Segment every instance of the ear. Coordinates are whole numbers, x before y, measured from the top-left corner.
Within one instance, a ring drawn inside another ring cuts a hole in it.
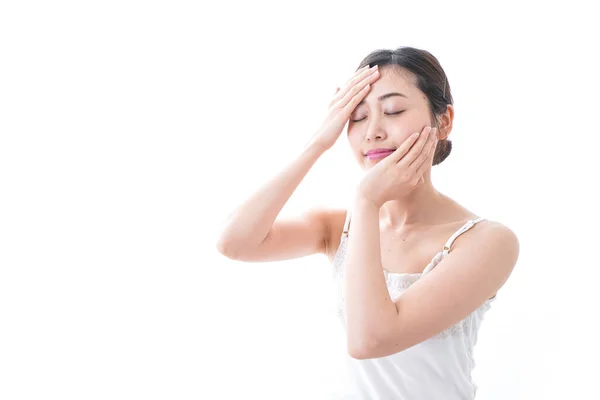
[[[454,107],[451,105],[447,105],[447,109],[446,112],[438,117],[439,128],[438,131],[438,139],[443,140],[447,139],[451,132],[453,124],[454,112]]]

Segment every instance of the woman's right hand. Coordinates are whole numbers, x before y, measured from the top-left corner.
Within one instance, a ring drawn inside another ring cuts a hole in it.
[[[380,77],[377,65],[370,69],[366,66],[357,71],[354,75],[345,85],[342,89],[338,88],[334,97],[329,106],[328,114],[324,122],[313,138],[313,142],[315,142],[327,149],[331,148],[336,142],[344,128],[352,113],[360,101],[366,96],[370,89],[370,85]]]

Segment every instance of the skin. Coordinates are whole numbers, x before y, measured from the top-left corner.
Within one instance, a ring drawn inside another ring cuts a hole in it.
[[[462,320],[495,295],[511,274],[519,255],[519,244],[516,235],[508,228],[498,222],[486,220],[480,222],[455,240],[451,250],[432,271],[412,285],[398,299],[390,300],[383,271],[394,273],[420,273],[445,244],[449,237],[467,222],[479,217],[434,188],[431,181],[431,166],[436,143],[450,136],[455,109],[449,105],[445,113],[432,120],[426,97],[417,87],[412,74],[395,66],[360,70],[335,95],[324,123],[300,155],[238,208],[230,217],[217,245],[218,251],[232,259],[249,262],[279,261],[321,253],[332,261],[338,247],[347,211],[352,215],[345,269],[347,293],[351,293],[346,300],[348,354],[357,359],[380,357],[396,353],[430,338]],[[278,214],[316,160],[336,142],[347,121],[349,141],[353,156],[366,173],[355,189],[351,210],[313,209],[294,219],[278,218]],[[371,160],[365,157],[365,151],[376,148],[397,149],[384,159]],[[406,97],[394,96],[380,101],[379,97],[392,92],[402,93]],[[387,115],[399,111],[400,115]]]
[[[468,220],[478,217],[435,189],[431,181],[431,168],[435,146],[439,139],[447,138],[451,132],[454,109],[449,105],[445,113],[432,122],[426,97],[416,86],[410,73],[390,67],[380,71],[378,80],[372,83],[370,91],[351,115],[348,130],[348,138],[354,155],[366,173],[357,189],[353,206],[346,266],[346,288],[351,295],[347,298],[348,350],[353,357],[362,359],[380,357],[398,352],[430,338],[462,320],[495,294],[511,273],[518,256],[518,240],[510,229],[494,221],[482,221],[455,241],[452,250],[426,278],[419,280],[394,301],[390,299],[382,269],[395,272],[420,273],[447,238]],[[371,160],[363,154],[372,148],[392,148],[397,150],[386,158]],[[379,96],[398,91],[406,96],[395,96],[379,101]],[[414,132],[421,132],[417,139],[412,136]],[[398,111],[404,111],[398,115],[389,115]],[[440,129],[432,129],[431,125],[438,125]]]
[[[380,70],[379,77],[371,86],[369,93],[351,115],[348,127],[348,139],[354,156],[363,170],[368,171],[384,159],[371,160],[363,155],[366,151],[373,148],[397,148],[414,133],[421,132],[429,127],[437,126],[437,132],[432,132],[437,140],[447,139],[451,133],[454,114],[454,108],[448,104],[446,113],[437,117],[436,122],[432,120],[426,96],[415,86],[414,78],[410,73],[395,67],[385,67]],[[393,231],[401,235],[436,225],[477,218],[475,214],[466,209],[434,188],[431,179],[431,161],[428,157],[429,167],[418,174],[419,183],[413,187],[397,191],[380,209],[380,225],[387,231]],[[414,153],[415,157],[421,156],[432,157],[437,142],[430,142],[421,152],[430,154]],[[396,92],[403,94],[407,97],[394,96],[381,101],[376,100],[380,96]],[[422,137],[417,142],[417,147],[420,143],[428,137]],[[403,112],[398,115],[387,115],[399,111]]]

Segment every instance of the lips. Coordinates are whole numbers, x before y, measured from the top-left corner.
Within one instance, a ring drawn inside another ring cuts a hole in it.
[[[394,149],[375,149],[368,152],[365,157],[371,160],[375,160],[384,158],[390,155],[394,152]]]
[[[392,149],[381,148],[377,149],[372,149],[368,151],[364,154],[367,156],[376,155],[376,154],[385,153],[390,153],[395,151],[395,149]]]

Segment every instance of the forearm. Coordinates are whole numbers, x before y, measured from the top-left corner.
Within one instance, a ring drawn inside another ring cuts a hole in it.
[[[220,248],[234,248],[238,251],[254,248],[262,243],[271,229],[278,215],[293,193],[305,177],[311,168],[326,149],[317,143],[309,143],[295,159],[278,174],[264,185],[230,215],[220,237],[219,244]]]
[[[349,346],[358,349],[364,349],[373,346],[383,336],[386,329],[386,321],[390,321],[397,313],[396,307],[390,299],[382,267],[379,225],[379,207],[357,197],[354,203],[352,214],[352,223],[350,227],[346,266],[346,305],[348,340]]]

